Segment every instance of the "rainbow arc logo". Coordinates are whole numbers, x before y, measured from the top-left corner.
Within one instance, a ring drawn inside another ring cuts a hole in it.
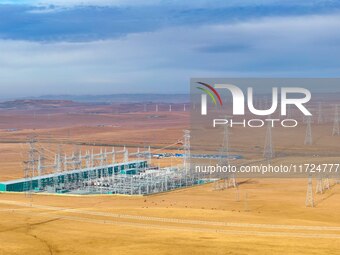
[[[206,93],[211,99],[215,106],[216,105],[217,105],[216,97],[219,102],[220,106],[223,106],[223,102],[222,102],[220,94],[217,92],[215,88],[214,88],[210,85],[206,83],[200,82],[196,82],[199,84],[205,87],[206,88],[199,87],[195,87],[198,89]]]

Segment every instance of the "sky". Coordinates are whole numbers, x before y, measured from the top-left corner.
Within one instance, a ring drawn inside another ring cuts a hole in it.
[[[339,77],[340,65],[340,1],[324,0],[277,1],[273,0],[172,0],[5,0],[0,0],[0,98],[6,98],[62,94],[78,94],[157,93],[189,93],[190,78],[201,77]]]

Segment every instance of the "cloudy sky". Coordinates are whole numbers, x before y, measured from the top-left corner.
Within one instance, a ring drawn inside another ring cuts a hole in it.
[[[4,98],[52,94],[101,94],[124,93],[187,93],[189,89],[189,78],[194,77],[339,77],[340,67],[340,1],[324,0],[307,1],[243,0],[172,0],[0,0],[0,97]]]

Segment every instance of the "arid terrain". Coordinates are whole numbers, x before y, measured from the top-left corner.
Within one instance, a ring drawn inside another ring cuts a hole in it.
[[[239,187],[214,191],[214,183],[148,196],[95,195],[91,196],[51,195],[33,194],[29,196],[18,193],[0,193],[0,254],[199,254],[340,254],[340,185],[331,179],[331,188],[322,194],[315,194],[315,208],[305,207],[307,178],[294,179],[238,178]],[[1,106],[0,112],[0,181],[23,177],[23,162],[27,156],[27,140],[34,135],[42,146],[53,151],[61,144],[64,151],[71,151],[76,144],[84,149],[127,145],[132,148],[151,146],[153,150],[181,151],[181,145],[177,143],[189,125],[189,111],[183,112],[183,105],[175,105],[171,113],[166,106],[157,113],[152,105],[146,113],[141,104],[133,104],[128,106],[116,105],[75,103],[70,101],[21,101]],[[305,125],[300,126],[288,134],[279,129],[273,129],[273,140],[278,162],[333,161],[339,161],[339,137],[331,134],[332,122],[313,125],[314,146],[304,145]],[[230,137],[231,153],[242,154],[244,162],[249,162],[262,156],[266,129],[259,129],[252,132],[235,129]]]

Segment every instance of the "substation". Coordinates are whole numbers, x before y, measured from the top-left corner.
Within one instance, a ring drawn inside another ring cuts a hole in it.
[[[144,151],[138,150],[130,154],[126,146],[118,151],[113,148],[109,151],[102,149],[97,153],[87,150],[84,155],[80,150],[75,151],[70,155],[63,154],[60,152],[53,154],[54,162],[49,164],[47,154],[48,150],[43,150],[37,146],[37,142],[33,139],[29,142],[30,149],[29,150],[28,160],[24,162],[24,178],[2,182],[0,184],[0,191],[9,192],[43,193],[74,194],[82,195],[91,194],[111,194],[144,195],[162,192],[204,183],[210,181],[200,177],[196,174],[190,172],[190,131],[184,131],[183,152],[182,157],[183,163],[177,166],[161,167],[152,165],[152,153],[150,147]]]
[[[191,155],[190,148],[190,131],[184,129],[184,135],[181,140],[182,148],[182,153],[153,153],[149,147],[143,151],[137,150],[131,153],[126,146],[117,150],[111,148],[109,152],[106,148],[99,151],[87,150],[84,154],[79,150],[74,150],[69,156],[59,150],[56,154],[40,146],[34,138],[30,140],[28,158],[24,163],[24,178],[0,182],[0,192],[52,193],[59,194],[76,194],[80,195],[93,194],[110,194],[143,195],[153,194],[215,181],[214,190],[221,190],[231,187],[238,187],[234,174],[225,175],[217,174],[213,176],[195,172],[191,167],[191,160],[195,158],[213,160],[218,160],[220,165],[230,165],[229,160],[242,159],[242,155],[229,155],[229,129],[225,124],[222,141],[222,146],[219,154],[214,155],[202,154]],[[275,153],[272,138],[272,129],[269,124],[266,130],[263,157],[264,163],[275,158]],[[152,164],[153,158],[165,158],[174,157],[182,159],[182,164],[163,167]],[[332,188],[328,177],[320,174],[317,178],[316,193],[322,194],[324,190]],[[306,125],[306,133],[304,145],[313,145],[311,118],[303,118],[302,123]],[[312,176],[309,176],[306,200],[306,206],[314,207],[314,196],[312,180]],[[332,136],[340,136],[338,105],[335,105],[335,109],[333,123]],[[321,104],[318,106],[318,123],[326,122],[323,117]],[[289,108],[288,115],[293,116]],[[338,177],[334,183],[340,183]]]

